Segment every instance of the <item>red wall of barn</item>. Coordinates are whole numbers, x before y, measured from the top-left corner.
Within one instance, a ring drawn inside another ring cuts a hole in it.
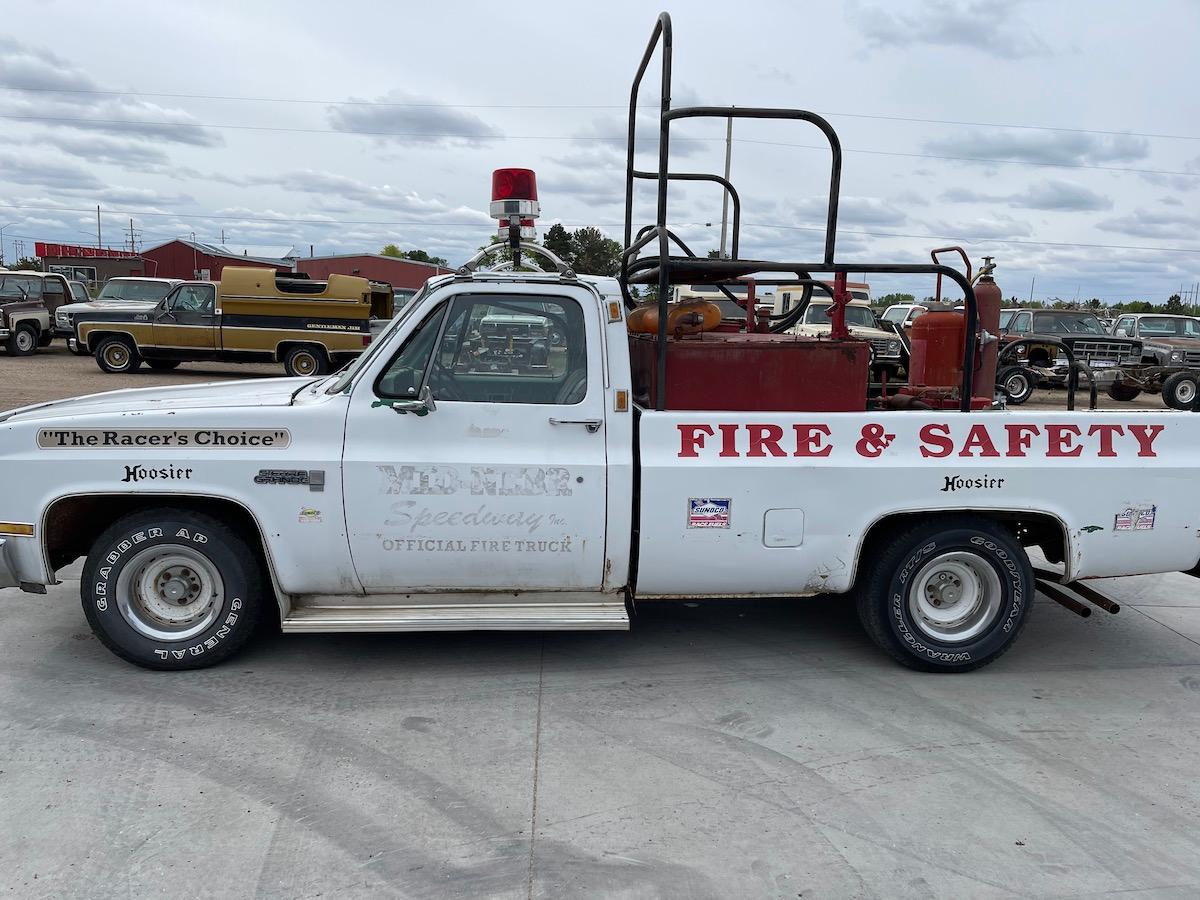
[[[181,242],[172,242],[145,252],[141,255],[145,261],[145,276],[152,277],[194,279],[196,270],[208,269],[212,280],[220,280],[222,270],[226,265],[271,268],[281,271],[290,271],[290,267],[284,265],[274,266],[248,259],[244,260],[234,258],[213,256],[198,251]]]
[[[334,274],[356,275],[370,279],[389,283],[395,288],[418,289],[429,277],[454,271],[449,268],[418,264],[398,259],[382,258],[368,254],[359,256],[301,258],[298,262],[299,271],[306,273],[314,280],[323,280]]]

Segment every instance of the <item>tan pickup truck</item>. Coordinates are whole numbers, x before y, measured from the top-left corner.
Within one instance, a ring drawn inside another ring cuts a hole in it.
[[[101,370],[112,373],[133,372],[144,360],[151,369],[169,370],[186,361],[281,362],[289,376],[323,375],[360,354],[393,312],[391,286],[358,277],[333,274],[328,281],[314,281],[262,268],[225,267],[221,282],[183,281],[157,304],[78,313],[74,320],[75,335],[68,344],[94,355]]]

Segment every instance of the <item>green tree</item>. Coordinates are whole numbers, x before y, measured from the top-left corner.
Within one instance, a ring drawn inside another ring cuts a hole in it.
[[[404,254],[396,244],[389,243],[380,250],[380,255],[395,258],[403,258]]]
[[[42,260],[35,256],[23,256],[10,263],[6,262],[5,267],[15,270],[29,270],[40,271],[42,268]]]
[[[1180,294],[1173,294],[1168,299],[1164,307],[1164,312],[1168,314],[1181,315],[1185,314],[1185,310]]]
[[[439,266],[448,266],[447,258],[429,255],[425,250],[417,249],[403,252],[401,256],[407,259]]]
[[[877,305],[886,306],[896,304],[911,304],[916,302],[915,296],[909,293],[890,293],[878,298],[873,302]]]
[[[1098,310],[1102,307],[1101,301],[1097,298],[1092,298],[1087,304],[1090,309],[1094,310]]]
[[[573,266],[578,272],[595,275],[613,276],[618,273],[623,248],[621,244],[605,235],[594,227],[583,227],[575,231],[572,237],[576,248],[576,254]]]
[[[577,250],[576,245],[570,232],[560,224],[554,223],[546,233],[542,243],[544,247],[568,265],[573,266]]]

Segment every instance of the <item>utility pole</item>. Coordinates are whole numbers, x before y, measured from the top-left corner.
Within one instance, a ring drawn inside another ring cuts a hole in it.
[[[101,235],[101,221],[100,206],[97,204],[96,217],[97,250],[102,248]]]
[[[1034,285],[1036,281],[1036,275],[1031,277],[1031,285],[1029,297],[1029,304],[1032,305],[1034,292]]]
[[[225,234],[224,229],[222,226],[221,233],[221,245],[224,246],[225,244]]]
[[[729,192],[723,185],[722,218],[720,237],[720,257],[724,259],[728,257],[726,249],[728,218]],[[725,157],[724,178],[728,182],[730,177],[731,163],[732,123],[734,118],[731,116],[727,118],[727,129],[725,145]]]

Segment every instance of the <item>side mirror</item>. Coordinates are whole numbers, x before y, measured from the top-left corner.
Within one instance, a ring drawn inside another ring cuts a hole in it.
[[[413,399],[401,399],[393,401],[390,405],[393,410],[398,413],[406,413],[411,412],[420,416],[436,411],[436,405],[430,385],[426,384],[421,388],[417,398]]]

